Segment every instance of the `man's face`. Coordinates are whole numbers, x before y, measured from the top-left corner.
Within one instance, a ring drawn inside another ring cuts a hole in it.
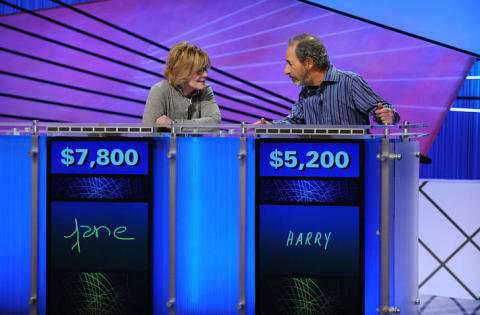
[[[297,57],[295,51],[297,45],[295,44],[288,47],[286,53],[286,65],[284,71],[284,73],[290,77],[295,85],[300,86],[307,85],[308,71],[305,67],[300,61]]]

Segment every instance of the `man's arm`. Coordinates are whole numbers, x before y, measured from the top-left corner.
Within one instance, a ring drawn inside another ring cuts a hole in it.
[[[360,76],[356,75],[352,77],[352,86],[351,88],[353,101],[358,110],[374,117],[374,121],[380,124],[387,123],[399,123],[400,117],[392,105],[387,102],[381,97],[375,93],[365,80]]]
[[[304,110],[303,106],[299,99],[299,101],[293,104],[291,113],[283,119],[279,120],[273,120],[272,123],[275,124],[305,124],[304,114]]]

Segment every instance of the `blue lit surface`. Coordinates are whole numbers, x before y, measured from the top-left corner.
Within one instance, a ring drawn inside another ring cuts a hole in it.
[[[365,141],[365,225],[364,229],[365,241],[365,298],[365,315],[372,315],[379,314],[375,311],[380,302],[380,286],[380,273],[379,238],[376,232],[379,228],[380,218],[379,220],[380,206],[380,164],[376,156],[380,151],[380,141]]]
[[[27,9],[32,10],[38,10],[57,7],[61,5],[59,5],[49,0],[37,0],[35,1],[27,0],[15,1],[9,1],[12,3]],[[3,15],[19,13],[22,12],[6,5],[0,5],[0,15]],[[89,2],[93,0],[64,0],[63,2],[67,4],[75,4]]]
[[[178,138],[177,225],[177,314],[237,314],[236,305],[238,301],[238,172],[238,138]],[[9,258],[2,261],[0,276],[0,313],[28,312],[30,265],[30,160],[28,153],[30,146],[30,137],[0,137],[0,160],[2,167],[2,180],[0,184],[0,193],[4,206],[0,208],[4,233],[0,233],[0,250]],[[169,138],[156,138],[153,147],[153,299],[155,314],[166,314],[168,310],[165,305],[168,298],[168,252],[169,160],[167,156],[169,145]],[[376,155],[379,149],[379,141],[367,141],[365,145],[366,162],[365,239],[365,266],[366,314],[374,314],[378,303],[378,238],[375,233],[378,227],[379,165]],[[254,210],[255,186],[254,139],[247,139],[247,146],[247,303],[247,314],[254,314],[254,275]],[[46,139],[40,137],[39,207],[39,314],[45,314],[46,192]]]
[[[0,289],[0,314],[15,314],[28,313],[29,307],[27,303],[30,293],[30,241],[31,215],[30,211],[31,197],[31,159],[28,153],[31,147],[31,138],[22,136],[0,136],[0,163],[1,167],[0,194],[1,205],[0,210],[0,248],[1,256]]]
[[[38,193],[39,195],[39,249],[38,272],[38,314],[42,315],[46,315],[46,226],[47,200],[47,194],[46,192],[47,188],[46,184],[47,180],[47,154],[46,150],[47,144],[47,137],[39,137],[39,189]]]
[[[235,138],[178,138],[177,189],[177,309],[177,314],[236,314],[238,299],[238,215],[239,201],[238,196],[239,186],[238,182],[239,166],[238,158],[239,140]]]

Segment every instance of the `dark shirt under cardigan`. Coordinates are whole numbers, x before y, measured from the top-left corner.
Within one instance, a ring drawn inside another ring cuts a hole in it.
[[[352,72],[338,70],[331,63],[327,69],[323,82],[317,87],[304,86],[300,92],[298,101],[293,105],[291,113],[286,118],[279,120],[274,120],[273,124],[310,124],[333,125],[370,125],[369,116],[374,116],[374,120],[378,123],[382,121],[375,116],[375,112],[378,108],[378,103],[382,103],[385,108],[391,108],[394,112],[393,123],[397,123],[400,117],[391,104],[388,103],[373,91],[362,77]]]

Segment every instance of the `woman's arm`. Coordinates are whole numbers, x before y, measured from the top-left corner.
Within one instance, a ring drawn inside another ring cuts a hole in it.
[[[166,108],[165,104],[166,94],[166,90],[163,85],[164,85],[163,80],[162,82],[155,84],[150,90],[147,101],[145,107],[142,122],[145,123],[152,124],[156,122],[157,118],[163,115],[166,115]]]

